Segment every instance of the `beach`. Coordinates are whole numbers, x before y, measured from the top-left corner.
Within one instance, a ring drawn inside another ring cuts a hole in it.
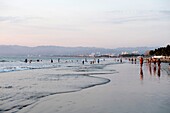
[[[103,61],[98,64],[73,64],[71,63],[66,65],[53,68],[43,69],[28,70],[15,72],[5,73],[0,74],[1,93],[0,108],[0,112],[7,112],[30,113],[137,113],[169,113],[170,109],[170,89],[169,91],[170,83],[170,75],[165,71],[169,68],[165,69],[166,65],[162,64],[162,69],[158,70],[157,66],[156,71],[153,65],[144,64],[142,68],[140,67],[139,63],[135,64],[126,61],[122,63],[114,62],[113,58],[108,60]]]

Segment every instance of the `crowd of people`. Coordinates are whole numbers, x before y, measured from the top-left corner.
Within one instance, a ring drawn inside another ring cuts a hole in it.
[[[86,63],[89,62],[91,64],[95,64],[97,61],[98,65],[100,63],[100,59],[95,60],[97,59],[95,59],[88,61],[86,57],[83,61],[82,59],[82,64],[84,65],[86,61]],[[25,59],[24,62],[27,63],[37,62],[41,62],[43,61],[38,59],[36,60],[30,60],[32,59],[28,60],[30,59]],[[49,60],[51,61],[49,62],[54,63],[54,60],[52,59]],[[60,62],[60,58],[57,59],[58,63]],[[65,61],[65,63],[69,62],[69,61]],[[70,61],[72,62],[74,61],[72,60]],[[77,62],[79,61],[77,60],[76,60]]]

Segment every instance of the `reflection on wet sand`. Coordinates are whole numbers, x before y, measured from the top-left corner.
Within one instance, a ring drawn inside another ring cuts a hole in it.
[[[160,72],[161,68],[161,65],[158,65],[158,68],[154,63],[153,68],[153,72],[155,76],[157,74],[158,77],[162,76],[161,75],[161,70]],[[148,65],[149,73],[152,77],[152,65],[149,63]]]
[[[161,76],[161,65],[162,64],[158,63],[158,67],[154,62],[153,64],[150,62],[149,61],[146,65],[148,69],[150,75],[152,76],[152,73],[155,77],[156,76],[160,78]],[[140,80],[143,80],[144,75],[143,74],[143,69],[142,68],[144,67],[140,66]]]
[[[157,73],[158,77],[162,76],[161,75],[161,72],[160,71],[161,67],[159,65]]]
[[[143,80],[143,70],[141,66],[140,71],[140,79]]]
[[[156,74],[156,65],[154,63],[154,67],[153,70],[155,76]]]
[[[150,62],[149,64],[149,72],[151,76],[152,74],[152,70]]]

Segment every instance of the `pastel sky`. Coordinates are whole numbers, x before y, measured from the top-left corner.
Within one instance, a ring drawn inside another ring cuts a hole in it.
[[[0,0],[0,45],[20,45],[29,46],[50,45],[61,46],[74,47],[78,46],[93,47],[116,48],[119,47],[154,46],[165,46],[170,43],[170,0]]]

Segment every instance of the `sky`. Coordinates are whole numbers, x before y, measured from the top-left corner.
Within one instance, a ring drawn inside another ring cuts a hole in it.
[[[170,43],[170,0],[0,0],[0,45],[16,45],[29,46],[52,45],[56,46],[77,47],[77,46],[90,47],[115,48],[120,47],[137,47],[146,46],[150,47],[165,46]]]

